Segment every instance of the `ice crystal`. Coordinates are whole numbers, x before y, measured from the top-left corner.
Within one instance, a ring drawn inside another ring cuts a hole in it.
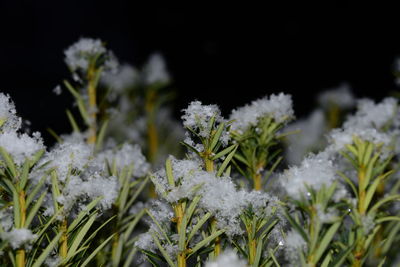
[[[292,101],[291,96],[286,94],[281,93],[277,95],[273,94],[269,97],[267,96],[261,99],[253,101],[249,104],[239,108],[232,111],[230,118],[230,120],[233,120],[232,129],[241,132],[245,132],[249,127],[256,126],[260,119],[260,118],[269,116],[273,118],[276,122],[281,123],[287,122],[291,118],[295,115],[292,106]]]
[[[326,123],[323,112],[322,110],[318,109],[313,112],[308,118],[302,120],[298,120],[285,128],[285,132],[289,132],[300,131],[297,133],[292,134],[287,137],[288,147],[286,154],[286,159],[290,165],[295,165],[300,164],[306,154],[311,151],[320,147],[323,139],[324,131],[326,127]]]
[[[117,72],[115,74],[113,73],[105,73],[101,79],[101,82],[106,86],[119,93],[121,93],[123,90],[131,88],[137,84],[139,79],[139,74],[137,70],[132,66],[128,64],[124,64],[119,67]]]
[[[233,251],[229,250],[228,250],[226,251],[225,251],[217,257],[214,261],[210,261],[206,263],[205,267],[228,267],[226,266],[233,267],[246,267],[247,265],[245,260],[239,259],[238,254]]]
[[[165,61],[161,54],[157,53],[151,55],[143,70],[144,76],[144,82],[146,85],[150,85],[158,83],[165,84],[169,82],[170,81],[170,77],[167,71]]]
[[[297,266],[298,261],[299,257],[299,253],[305,249],[306,245],[306,243],[303,238],[297,231],[293,230],[292,230],[287,233],[286,238],[284,242],[284,246],[286,247],[285,254],[285,256],[290,263],[295,265],[292,266]]]
[[[15,106],[13,102],[8,95],[6,95],[2,93],[0,93],[0,131],[3,127],[3,130],[16,130],[20,128],[21,126],[21,119],[16,115],[16,111]]]
[[[0,234],[1,239],[2,239],[9,242],[12,248],[15,249],[20,248],[22,245],[30,243],[32,241],[37,238],[37,235],[33,234],[30,229],[22,228],[13,228],[12,230],[8,232],[4,232]]]
[[[308,191],[307,186],[312,188],[316,190],[320,189],[323,185],[328,186],[336,179],[336,171],[334,167],[333,162],[326,157],[325,153],[321,153],[316,155],[311,155],[304,159],[300,166],[294,166],[287,170],[281,175],[280,179],[282,186],[286,191],[288,195],[294,199],[301,200],[302,197],[305,197]]]
[[[65,61],[68,66],[72,72],[78,71],[86,72],[92,60],[100,56],[107,56],[104,64],[106,70],[113,72],[117,71],[116,70],[118,65],[117,61],[115,57],[112,53],[108,52],[105,47],[101,40],[97,39],[86,38],[82,38],[73,44],[67,49],[64,51],[65,57]]]
[[[117,169],[121,170],[125,167],[133,166],[133,177],[141,177],[146,175],[150,168],[150,164],[146,160],[146,159],[142,153],[139,145],[132,145],[125,142],[120,149],[114,150],[110,149],[103,152],[98,155],[98,160],[107,160],[111,165],[115,162]]]
[[[45,148],[41,137],[39,133],[35,132],[32,137],[27,134],[20,134],[16,132],[12,131],[7,131],[0,134],[0,146],[4,149],[10,154],[12,155],[13,159],[16,164],[20,165],[24,163],[26,159],[32,158],[36,152]]]
[[[184,114],[182,117],[184,127],[199,131],[199,135],[206,138],[210,135],[212,129],[209,126],[209,122],[214,116],[216,122],[219,123],[223,122],[224,120],[221,115],[221,111],[217,105],[204,105],[199,101],[192,101],[186,109],[183,110]]]
[[[318,101],[321,106],[326,107],[330,106],[331,105],[335,105],[343,109],[347,109],[352,108],[355,104],[355,98],[351,91],[350,87],[348,84],[344,83],[337,88],[325,91],[318,96]]]

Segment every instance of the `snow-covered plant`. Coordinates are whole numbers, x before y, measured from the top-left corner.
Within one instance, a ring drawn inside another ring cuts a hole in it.
[[[177,266],[182,267],[187,266],[187,261],[201,263],[201,254],[206,252],[210,242],[212,242],[226,230],[213,228],[209,233],[206,228],[210,223],[213,213],[200,208],[204,203],[202,186],[210,186],[212,179],[217,180],[217,178],[208,172],[202,171],[198,164],[189,160],[172,163],[172,159],[167,159],[166,163],[165,170],[155,174],[152,179],[160,196],[167,202],[162,205],[158,205],[156,210],[149,210],[148,214],[152,220],[150,230],[139,239],[137,245],[146,255],[149,261],[155,264],[160,257],[171,266]],[[153,254],[158,251],[159,255]]]
[[[268,194],[257,191],[253,191],[249,193],[244,193],[242,208],[240,218],[244,229],[243,234],[237,236],[233,242],[233,244],[247,261],[250,266],[266,266],[277,263],[275,255],[280,246],[279,241],[281,234],[283,223],[282,218],[278,215],[278,198],[272,197]]]
[[[238,149],[234,156],[238,170],[246,177],[250,179],[255,190],[262,190],[265,181],[282,159],[280,156],[279,142],[283,135],[279,132],[285,124],[293,118],[294,114],[292,107],[291,95],[280,94],[256,100],[249,105],[233,110],[230,119],[232,121],[231,132],[233,138],[238,145]]]
[[[165,61],[161,54],[156,53],[151,55],[146,63],[139,69],[128,64],[123,64],[116,73],[106,73],[100,81],[100,85],[109,91],[108,100],[118,105],[113,106],[108,134],[117,140],[122,142],[127,141],[142,143],[142,148],[151,163],[158,165],[164,161],[169,154],[179,154],[176,144],[183,137],[183,130],[180,124],[172,118],[170,109],[167,105],[174,96],[169,89],[171,78],[167,70]]]
[[[270,95],[233,110],[227,120],[217,105],[205,105],[200,100],[189,103],[182,116],[183,127],[171,116],[171,79],[162,56],[156,52],[140,69],[126,63],[119,64],[113,53],[98,39],[82,38],[65,50],[65,60],[73,78],[52,90],[59,95],[65,88],[72,94],[76,110],[66,111],[73,132],[59,135],[51,130],[57,144],[45,146],[40,134],[26,132],[10,96],[0,93],[0,265],[22,267],[57,266],[65,267],[92,266],[122,267],[137,266],[243,266],[259,267],[282,266],[319,266],[328,267],[351,266],[395,266],[399,263],[398,250],[400,238],[400,127],[398,99],[390,96],[377,103],[369,99],[356,100],[346,84],[318,96],[318,106],[308,118],[295,121],[291,96],[283,93]],[[182,147],[187,149],[185,157],[179,153]]]

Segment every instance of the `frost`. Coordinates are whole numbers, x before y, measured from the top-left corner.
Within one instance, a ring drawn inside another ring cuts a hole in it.
[[[285,248],[286,246],[285,255],[285,256],[290,263],[295,264],[292,266],[297,266],[298,261],[299,257],[299,252],[304,250],[306,247],[306,243],[302,237],[297,231],[293,230],[292,230],[287,233],[284,243]]]
[[[70,211],[74,206],[77,202],[84,203],[85,198],[89,202],[101,196],[100,204],[104,211],[105,210],[110,208],[118,196],[119,188],[119,184],[117,178],[112,176],[110,177],[104,177],[97,173],[93,173],[87,180],[83,180],[77,176],[71,176],[69,181],[62,190],[62,194],[57,200],[64,208],[64,212]],[[79,208],[85,208],[83,206]]]
[[[380,132],[373,128],[366,128],[362,129],[352,128],[347,128],[343,129],[333,129],[329,135],[329,139],[331,140],[333,150],[339,151],[343,149],[348,144],[353,144],[353,138],[356,136],[365,141],[371,142],[375,144],[382,144],[386,146],[390,144],[392,140],[390,135],[385,133]]]
[[[146,250],[154,252],[156,247],[154,243],[153,238],[150,232],[151,231],[139,235],[139,236],[138,240],[135,242],[135,246],[143,250]]]
[[[61,262],[61,258],[60,257],[55,255],[55,256],[48,257],[45,261],[46,266],[51,267],[55,267],[59,266],[60,262]]]
[[[101,40],[97,39],[86,38],[82,38],[79,40],[64,51],[65,57],[65,61],[68,66],[71,70],[73,72],[79,71],[86,72],[92,60],[100,56],[105,56],[106,58],[104,65],[106,70],[112,72],[116,72],[117,66],[118,68],[118,63],[115,57],[112,53],[107,51],[104,45]]]
[[[7,130],[16,130],[20,128],[21,126],[21,119],[16,115],[16,111],[15,106],[13,102],[8,95],[6,95],[2,93],[0,93],[0,129]]]
[[[7,231],[11,229],[13,225],[13,207],[11,206],[7,208],[3,207],[0,208],[0,225],[3,230]]]
[[[36,152],[45,148],[43,142],[39,133],[35,132],[32,137],[26,134],[19,134],[13,131],[7,131],[0,134],[0,146],[4,149],[10,154],[11,154],[15,163],[19,165],[23,164],[27,158],[32,158]]]
[[[139,80],[139,74],[137,70],[132,66],[128,64],[124,64],[119,67],[117,72],[115,74],[113,73],[105,73],[101,79],[101,82],[106,86],[119,93],[123,92],[123,90],[131,88],[137,84]]]
[[[350,86],[347,84],[342,84],[337,88],[330,90],[328,90],[322,93],[318,96],[318,102],[321,106],[326,107],[328,107],[333,104],[343,109],[347,109],[352,108],[355,104],[355,98],[351,91]]]
[[[184,114],[182,117],[184,127],[199,131],[200,136],[207,138],[210,134],[211,130],[209,126],[209,122],[213,116],[218,124],[224,121],[221,115],[221,111],[217,105],[204,105],[199,101],[194,101],[189,104],[188,108],[183,110]]]
[[[62,89],[60,85],[58,85],[53,89],[53,93],[57,95],[60,95],[62,93]]]
[[[239,108],[232,111],[230,118],[230,120],[233,120],[232,129],[240,132],[244,132],[250,127],[255,127],[258,123],[261,118],[265,117],[270,116],[278,123],[285,123],[294,116],[294,112],[292,106],[292,101],[291,96],[286,94],[281,93],[277,95],[273,94],[269,97],[267,96],[261,99],[253,101],[249,104]]]
[[[389,153],[389,148],[396,132],[391,130],[385,132],[381,131],[383,127],[388,126],[397,115],[397,101],[393,98],[386,98],[381,103],[375,104],[372,100],[364,99],[359,101],[357,112],[346,120],[342,128],[333,130],[328,136],[331,145],[330,149],[339,151],[345,147],[345,145],[353,143],[353,138],[356,136],[362,140],[371,142],[375,144],[379,144],[384,145],[382,158],[386,158]]]
[[[38,237],[34,234],[28,229],[22,228],[13,228],[12,230],[8,232],[4,232],[0,234],[1,239],[8,241],[13,249],[16,249],[20,247],[25,244],[29,243]]]
[[[238,255],[234,251],[228,250],[226,251],[225,251],[217,257],[215,261],[213,261],[207,262],[205,266],[208,267],[246,267],[247,265],[246,261],[241,259],[239,259]]]
[[[57,145],[52,149],[48,152],[45,155],[41,161],[43,162],[49,162],[47,166],[56,170],[58,174],[58,179],[61,181],[65,181],[67,177],[71,170],[75,170],[80,172],[84,171],[92,156],[92,147],[81,141],[77,141],[73,139],[69,139]]]
[[[323,136],[326,128],[326,124],[323,111],[319,109],[313,112],[308,118],[302,120],[298,120],[285,128],[285,132],[301,131],[300,132],[291,134],[287,136],[288,148],[286,152],[286,159],[290,165],[295,165],[299,164],[307,153],[319,148],[324,143],[320,140],[323,140]]]
[[[170,81],[170,77],[167,71],[165,61],[161,54],[157,53],[151,55],[147,63],[146,64],[143,69],[144,79],[144,83],[147,85],[152,85],[157,83],[164,84],[168,83]]]
[[[288,195],[294,199],[299,200],[306,195],[308,191],[307,186],[312,188],[316,190],[320,189],[324,185],[328,187],[336,178],[336,171],[334,167],[333,162],[326,157],[325,153],[321,153],[316,155],[311,155],[303,160],[300,166],[294,166],[287,170],[281,175],[280,180],[282,186],[286,191]]]
[[[247,192],[243,190],[238,190],[230,177],[216,177],[214,173],[204,171],[199,168],[199,163],[195,161],[185,160],[178,160],[172,159],[172,167],[175,180],[177,185],[173,187],[169,186],[165,172],[162,170],[153,175],[152,179],[156,186],[156,188],[160,195],[170,203],[174,203],[185,198],[191,199],[197,195],[201,195],[201,199],[199,205],[202,209],[213,214],[217,220],[218,226],[225,229],[227,234],[231,236],[241,233],[239,216],[245,208],[252,207],[255,212],[259,214],[268,214],[272,213],[271,202],[273,206],[278,199],[271,197],[267,193],[254,192]]]
[[[344,128],[355,128],[360,129],[369,127],[373,127],[377,129],[381,129],[383,127],[393,119],[394,119],[397,113],[397,108],[398,104],[396,98],[386,98],[381,102],[376,104],[373,100],[367,99],[363,99],[358,101],[357,107],[357,111],[354,115],[349,117],[344,124]]]
[[[142,153],[139,145],[131,145],[125,142],[120,149],[116,150],[109,149],[99,154],[98,157],[99,160],[107,160],[111,167],[115,161],[117,169],[121,170],[125,167],[133,166],[133,177],[141,177],[145,176],[148,172],[150,168],[150,164],[146,160],[146,159]]]

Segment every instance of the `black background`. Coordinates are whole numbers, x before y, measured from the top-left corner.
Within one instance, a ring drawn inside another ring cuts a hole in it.
[[[52,93],[53,88],[69,75],[63,60],[63,50],[80,37],[101,38],[113,50],[119,59],[140,66],[153,51],[160,51],[165,57],[178,93],[176,104],[176,116],[193,98],[207,103],[218,103],[227,115],[230,109],[264,95],[283,91],[293,95],[297,115],[301,116],[312,110],[317,92],[348,82],[357,96],[380,99],[396,89],[392,72],[394,59],[400,54],[400,13],[396,7],[369,5],[347,1],[319,1],[324,4],[282,1],[278,3],[266,1],[261,5],[238,3],[218,6],[199,1],[197,5],[162,6],[148,1],[146,7],[135,1],[58,1],[42,0],[38,1],[0,0],[0,70],[1,76],[0,91],[9,93],[16,103],[19,114],[32,122],[32,129],[43,131],[49,126],[60,132],[69,132],[69,127],[63,111],[71,105],[71,98],[65,91],[59,98]]]

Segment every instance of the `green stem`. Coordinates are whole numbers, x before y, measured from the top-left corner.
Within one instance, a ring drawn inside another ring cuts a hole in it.
[[[24,192],[23,190],[19,192],[19,196],[20,214],[20,227],[23,228],[24,228],[26,219],[26,199],[25,190]],[[17,250],[16,255],[16,266],[19,267],[24,267],[26,262],[26,253],[24,248],[21,248]]]
[[[89,123],[89,134],[88,141],[87,139],[88,144],[94,144],[96,143],[97,135],[97,106],[96,91],[95,76],[94,78],[95,72],[95,71],[94,67],[90,67],[88,71],[88,76],[87,74],[88,80],[88,109],[90,122]]]
[[[179,203],[174,207],[175,213],[175,218],[177,230],[178,234],[180,234],[182,220],[184,216],[184,210],[182,204],[183,203]],[[184,250],[179,252],[177,261],[178,265],[178,267],[185,267],[187,266],[186,259],[186,247]]]
[[[59,230],[63,233],[62,235],[59,242],[59,254],[61,259],[65,259],[67,257],[68,251],[68,237],[67,232],[68,226],[67,219],[65,219],[60,223]]]

